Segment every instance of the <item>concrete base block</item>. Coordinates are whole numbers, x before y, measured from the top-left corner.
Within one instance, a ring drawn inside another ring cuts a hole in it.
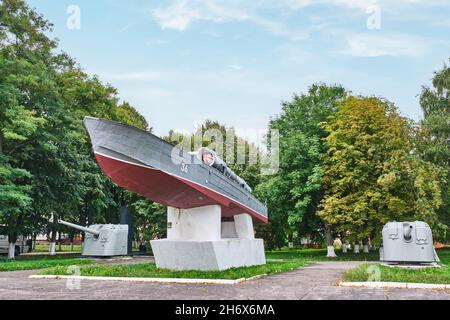
[[[264,248],[262,239],[230,239],[206,241],[172,240],[168,239],[156,240],[151,241],[151,245],[157,267],[166,269],[177,270],[199,270],[204,271],[225,270],[230,268],[266,264]]]

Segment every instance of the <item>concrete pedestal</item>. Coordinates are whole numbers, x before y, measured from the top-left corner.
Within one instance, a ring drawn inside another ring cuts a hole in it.
[[[221,221],[221,208],[217,205],[191,209],[184,209],[168,208],[168,239],[150,241],[157,268],[177,270],[200,270],[205,271],[222,270],[237,267],[266,264],[263,240],[254,238],[252,218],[247,214],[236,215],[233,221]]]
[[[248,266],[266,264],[263,242],[263,239],[225,239],[213,241],[185,241],[164,239],[151,241],[151,244],[157,267],[166,269],[177,270],[200,270],[204,271],[221,270],[225,270],[234,267]]]

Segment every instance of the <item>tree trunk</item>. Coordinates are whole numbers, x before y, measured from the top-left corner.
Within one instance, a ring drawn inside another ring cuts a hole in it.
[[[360,246],[358,242],[357,244],[355,241],[354,246],[354,252],[355,254],[359,254],[360,250]]]
[[[18,238],[17,232],[11,230],[8,234],[9,245],[8,252],[8,258],[10,259],[14,259],[15,257],[15,245]],[[13,224],[13,222],[11,222],[7,225],[11,228],[11,227]]]
[[[34,251],[36,247],[36,241],[37,235],[35,232],[32,237],[33,238],[32,247],[32,251]]]
[[[288,247],[289,249],[293,248],[293,233],[291,232],[289,232],[288,237]]]
[[[74,251],[74,236],[72,233],[70,236],[70,251]]]
[[[58,251],[61,252],[62,252],[62,244],[61,231],[59,231],[58,234],[58,243],[59,247]]]
[[[51,256],[52,255],[56,255],[55,249],[56,243],[56,230],[55,221],[57,221],[57,218],[54,216],[51,226],[52,230],[51,231],[50,248],[49,252]]]
[[[86,204],[83,209],[83,213],[81,217],[80,218],[80,225],[85,226],[87,225],[87,204]],[[81,232],[81,242],[84,243],[85,239],[85,233],[83,232]]]
[[[332,258],[338,257],[337,256],[335,252],[333,244],[334,244],[334,241],[331,228],[329,225],[326,225],[325,228],[325,235],[327,243],[327,257]]]
[[[14,259],[15,257],[15,242],[10,242],[9,245],[8,254],[8,258],[10,259]]]

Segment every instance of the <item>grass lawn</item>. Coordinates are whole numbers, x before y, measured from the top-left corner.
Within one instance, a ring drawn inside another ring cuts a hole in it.
[[[284,262],[270,262],[265,265],[248,267],[234,268],[223,271],[174,271],[163,269],[157,269],[155,263],[148,263],[132,265],[114,266],[89,266],[81,268],[81,275],[86,276],[128,277],[163,278],[184,278],[207,279],[231,279],[248,278],[257,275],[270,274],[293,270],[305,265],[307,260],[299,259],[295,259]],[[46,269],[40,272],[40,274],[62,275],[69,275],[67,268],[58,265],[57,267]]]
[[[33,252],[41,252],[45,253],[46,251],[48,254],[50,247],[49,245],[36,245],[35,250],[34,248]],[[62,251],[61,249],[62,252],[72,251],[70,245],[62,245],[61,247]],[[73,247],[73,251],[80,252],[81,252],[81,245],[74,245]],[[59,250],[59,245],[56,245],[56,248],[55,248],[58,253]]]
[[[266,257],[268,261],[266,265],[258,266],[235,268],[223,271],[213,271],[209,272],[201,271],[174,271],[156,268],[155,264],[151,263],[121,266],[87,266],[81,268],[81,275],[85,276],[138,277],[142,277],[151,278],[155,277],[162,278],[187,278],[210,279],[232,279],[247,278],[258,275],[267,274],[271,274],[293,270],[305,266],[309,263],[316,261],[333,261],[356,260],[370,261],[378,259],[378,253],[362,254],[356,255],[352,253],[344,254],[339,254],[338,259],[330,259],[325,257],[327,250],[317,249],[287,249],[283,250],[266,252]],[[39,274],[69,275],[65,267],[55,267],[44,270]]]
[[[388,267],[378,264],[374,264],[380,268],[380,277],[379,281],[394,282],[428,283],[441,284],[450,284],[450,248],[438,250],[436,251],[441,260],[442,268],[428,268],[417,270],[407,269],[395,267]],[[373,264],[364,264],[359,267],[349,271],[344,276],[342,280],[352,282],[363,282],[368,281],[370,275],[374,273]]]
[[[45,258],[37,260],[30,260],[20,261],[14,260],[0,259],[0,272],[11,271],[27,270],[42,269],[58,266],[62,268],[66,268],[71,265],[82,265],[91,264],[92,261],[84,259],[79,259]]]

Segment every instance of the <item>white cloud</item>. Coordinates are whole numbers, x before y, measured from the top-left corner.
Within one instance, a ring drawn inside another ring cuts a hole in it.
[[[293,9],[299,9],[310,6],[317,5],[328,5],[343,6],[352,9],[361,9],[365,10],[369,7],[380,2],[377,0],[313,0],[284,0],[285,5]]]
[[[400,0],[400,2],[402,2],[410,4],[419,4],[436,5],[447,5],[449,4],[448,0]],[[385,1],[387,0],[383,0]]]
[[[310,6],[317,5],[329,5],[345,7],[349,9],[360,9],[365,11],[368,8],[374,5],[379,5],[383,8],[400,7],[407,5],[418,5],[422,4],[431,5],[450,5],[448,0],[383,0],[284,0],[283,3],[284,5],[293,9],[299,9]]]
[[[353,56],[368,57],[391,56],[418,56],[423,54],[426,50],[426,44],[424,40],[417,38],[409,37],[402,35],[390,35],[368,34],[352,34],[346,38],[348,46],[348,49],[344,52]]]
[[[151,14],[162,29],[172,29],[180,31],[184,31],[188,29],[192,23],[199,21],[208,21],[217,23],[234,22],[246,22],[254,24],[275,35],[287,37],[294,41],[303,40],[309,37],[309,32],[305,31],[291,30],[283,23],[265,18],[249,12],[251,9],[244,5],[242,1],[237,1],[219,2],[212,0],[176,0],[171,5],[152,10]]]
[[[183,31],[189,27],[192,22],[197,21],[210,21],[215,22],[238,21],[246,20],[249,18],[247,14],[238,10],[222,7],[211,1],[199,0],[178,0],[168,7],[155,9],[151,13],[162,29],[173,29]]]
[[[241,71],[245,68],[241,65],[237,64],[231,64],[227,66],[229,67],[227,68],[229,68],[236,71]]]
[[[275,10],[280,9],[294,12],[306,8],[320,5],[333,6],[342,8],[348,12],[364,15],[369,14],[368,10],[375,5],[379,5],[383,13],[390,12],[397,16],[400,15],[403,9],[409,7],[414,8],[420,5],[437,5],[441,6],[450,4],[449,0],[398,0],[394,1],[390,0],[263,0],[255,2],[251,2],[242,0],[229,0],[225,1],[211,0],[174,0],[168,5],[151,10],[151,15],[162,29],[171,29],[180,31],[184,31],[190,28],[194,23],[203,21],[216,23],[239,22],[244,22],[253,24],[269,32],[274,35],[284,37],[294,41],[299,41],[309,39],[312,32],[316,27],[313,25],[299,29],[293,28],[283,21],[278,21],[273,18],[269,18],[258,13],[268,9]]]

